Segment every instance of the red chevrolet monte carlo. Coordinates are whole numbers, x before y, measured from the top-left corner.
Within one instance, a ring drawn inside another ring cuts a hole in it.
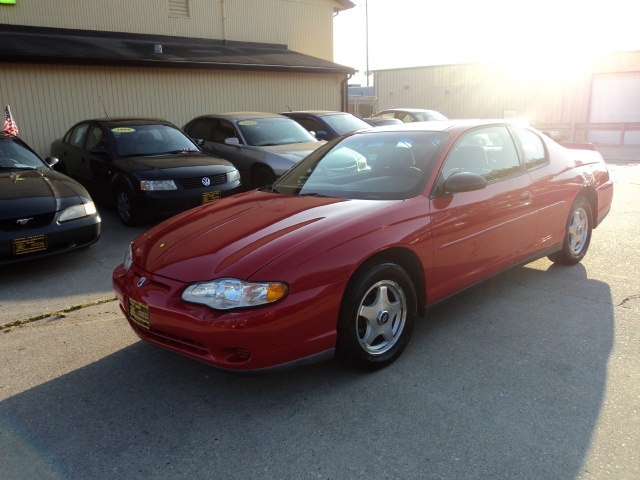
[[[348,363],[369,369],[383,368],[397,358],[408,344],[416,320],[426,307],[510,267],[546,256],[562,265],[579,263],[588,249],[592,231],[610,211],[613,189],[603,158],[595,150],[568,149],[529,127],[497,121],[445,121],[382,127],[356,132],[325,144],[294,167],[272,186],[223,199],[181,214],[149,230],[133,242],[124,262],[113,272],[113,283],[121,308],[135,332],[146,341],[224,369],[258,372],[337,356]]]

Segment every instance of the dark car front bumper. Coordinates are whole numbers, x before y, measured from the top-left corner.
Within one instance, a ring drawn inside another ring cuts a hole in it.
[[[170,191],[162,192],[138,193],[135,199],[139,214],[145,218],[165,218],[176,215],[185,211],[241,192],[240,186],[225,190],[212,191],[209,189],[198,189],[188,190],[186,196],[184,190]]]
[[[91,245],[98,240],[101,232],[101,219],[98,213],[92,216],[74,220],[60,224],[54,221],[48,225],[32,229],[11,230],[4,228],[0,230],[0,265],[4,265],[28,260],[37,259],[78,249]]]

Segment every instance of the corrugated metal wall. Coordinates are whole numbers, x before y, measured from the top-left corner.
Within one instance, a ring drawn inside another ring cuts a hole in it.
[[[46,156],[51,142],[62,135],[73,123],[87,118],[104,117],[106,112],[111,116],[152,116],[164,118],[181,127],[190,119],[201,114],[229,111],[261,111],[278,113],[290,109],[340,109],[340,76],[324,74],[292,74],[265,72],[217,71],[112,67],[98,67],[3,64],[0,68],[0,102],[2,106],[9,104],[22,136],[40,155]]]
[[[505,111],[516,112],[517,117],[537,124],[588,122],[592,76],[597,73],[622,73],[640,71],[640,51],[614,53],[600,57],[591,62],[577,65],[566,58],[568,68],[542,70],[535,62],[515,64],[511,63],[485,63],[382,70],[374,73],[375,94],[378,102],[377,110],[407,107],[434,109],[451,118],[504,118]]]
[[[283,44],[292,50],[329,60],[333,59],[333,9],[336,3],[331,0],[104,0],[23,0],[14,5],[0,7],[0,23],[20,25],[151,34],[219,39],[242,41]],[[227,24],[223,26],[223,10]]]

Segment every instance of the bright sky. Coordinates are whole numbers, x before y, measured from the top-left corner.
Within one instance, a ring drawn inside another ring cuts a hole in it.
[[[493,0],[352,0],[356,7],[338,14],[334,19],[334,62],[360,70],[349,82],[366,85],[365,72],[367,68],[366,7],[368,2],[368,58],[369,70],[476,62],[481,61],[531,58],[535,62],[549,61],[550,65],[569,65],[594,53],[627,50],[640,50],[640,0]]]

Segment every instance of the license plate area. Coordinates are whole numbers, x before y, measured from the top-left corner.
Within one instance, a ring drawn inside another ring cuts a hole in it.
[[[45,235],[35,235],[32,236],[14,239],[12,243],[14,255],[19,255],[42,251],[47,250],[47,240]]]
[[[210,192],[206,192],[202,194],[201,198],[202,204],[210,203],[217,200],[221,198],[221,192],[219,191],[214,191]]]
[[[147,330],[151,328],[150,317],[150,311],[148,306],[143,303],[134,300],[129,297],[129,316],[131,320],[141,327],[147,329]]]

